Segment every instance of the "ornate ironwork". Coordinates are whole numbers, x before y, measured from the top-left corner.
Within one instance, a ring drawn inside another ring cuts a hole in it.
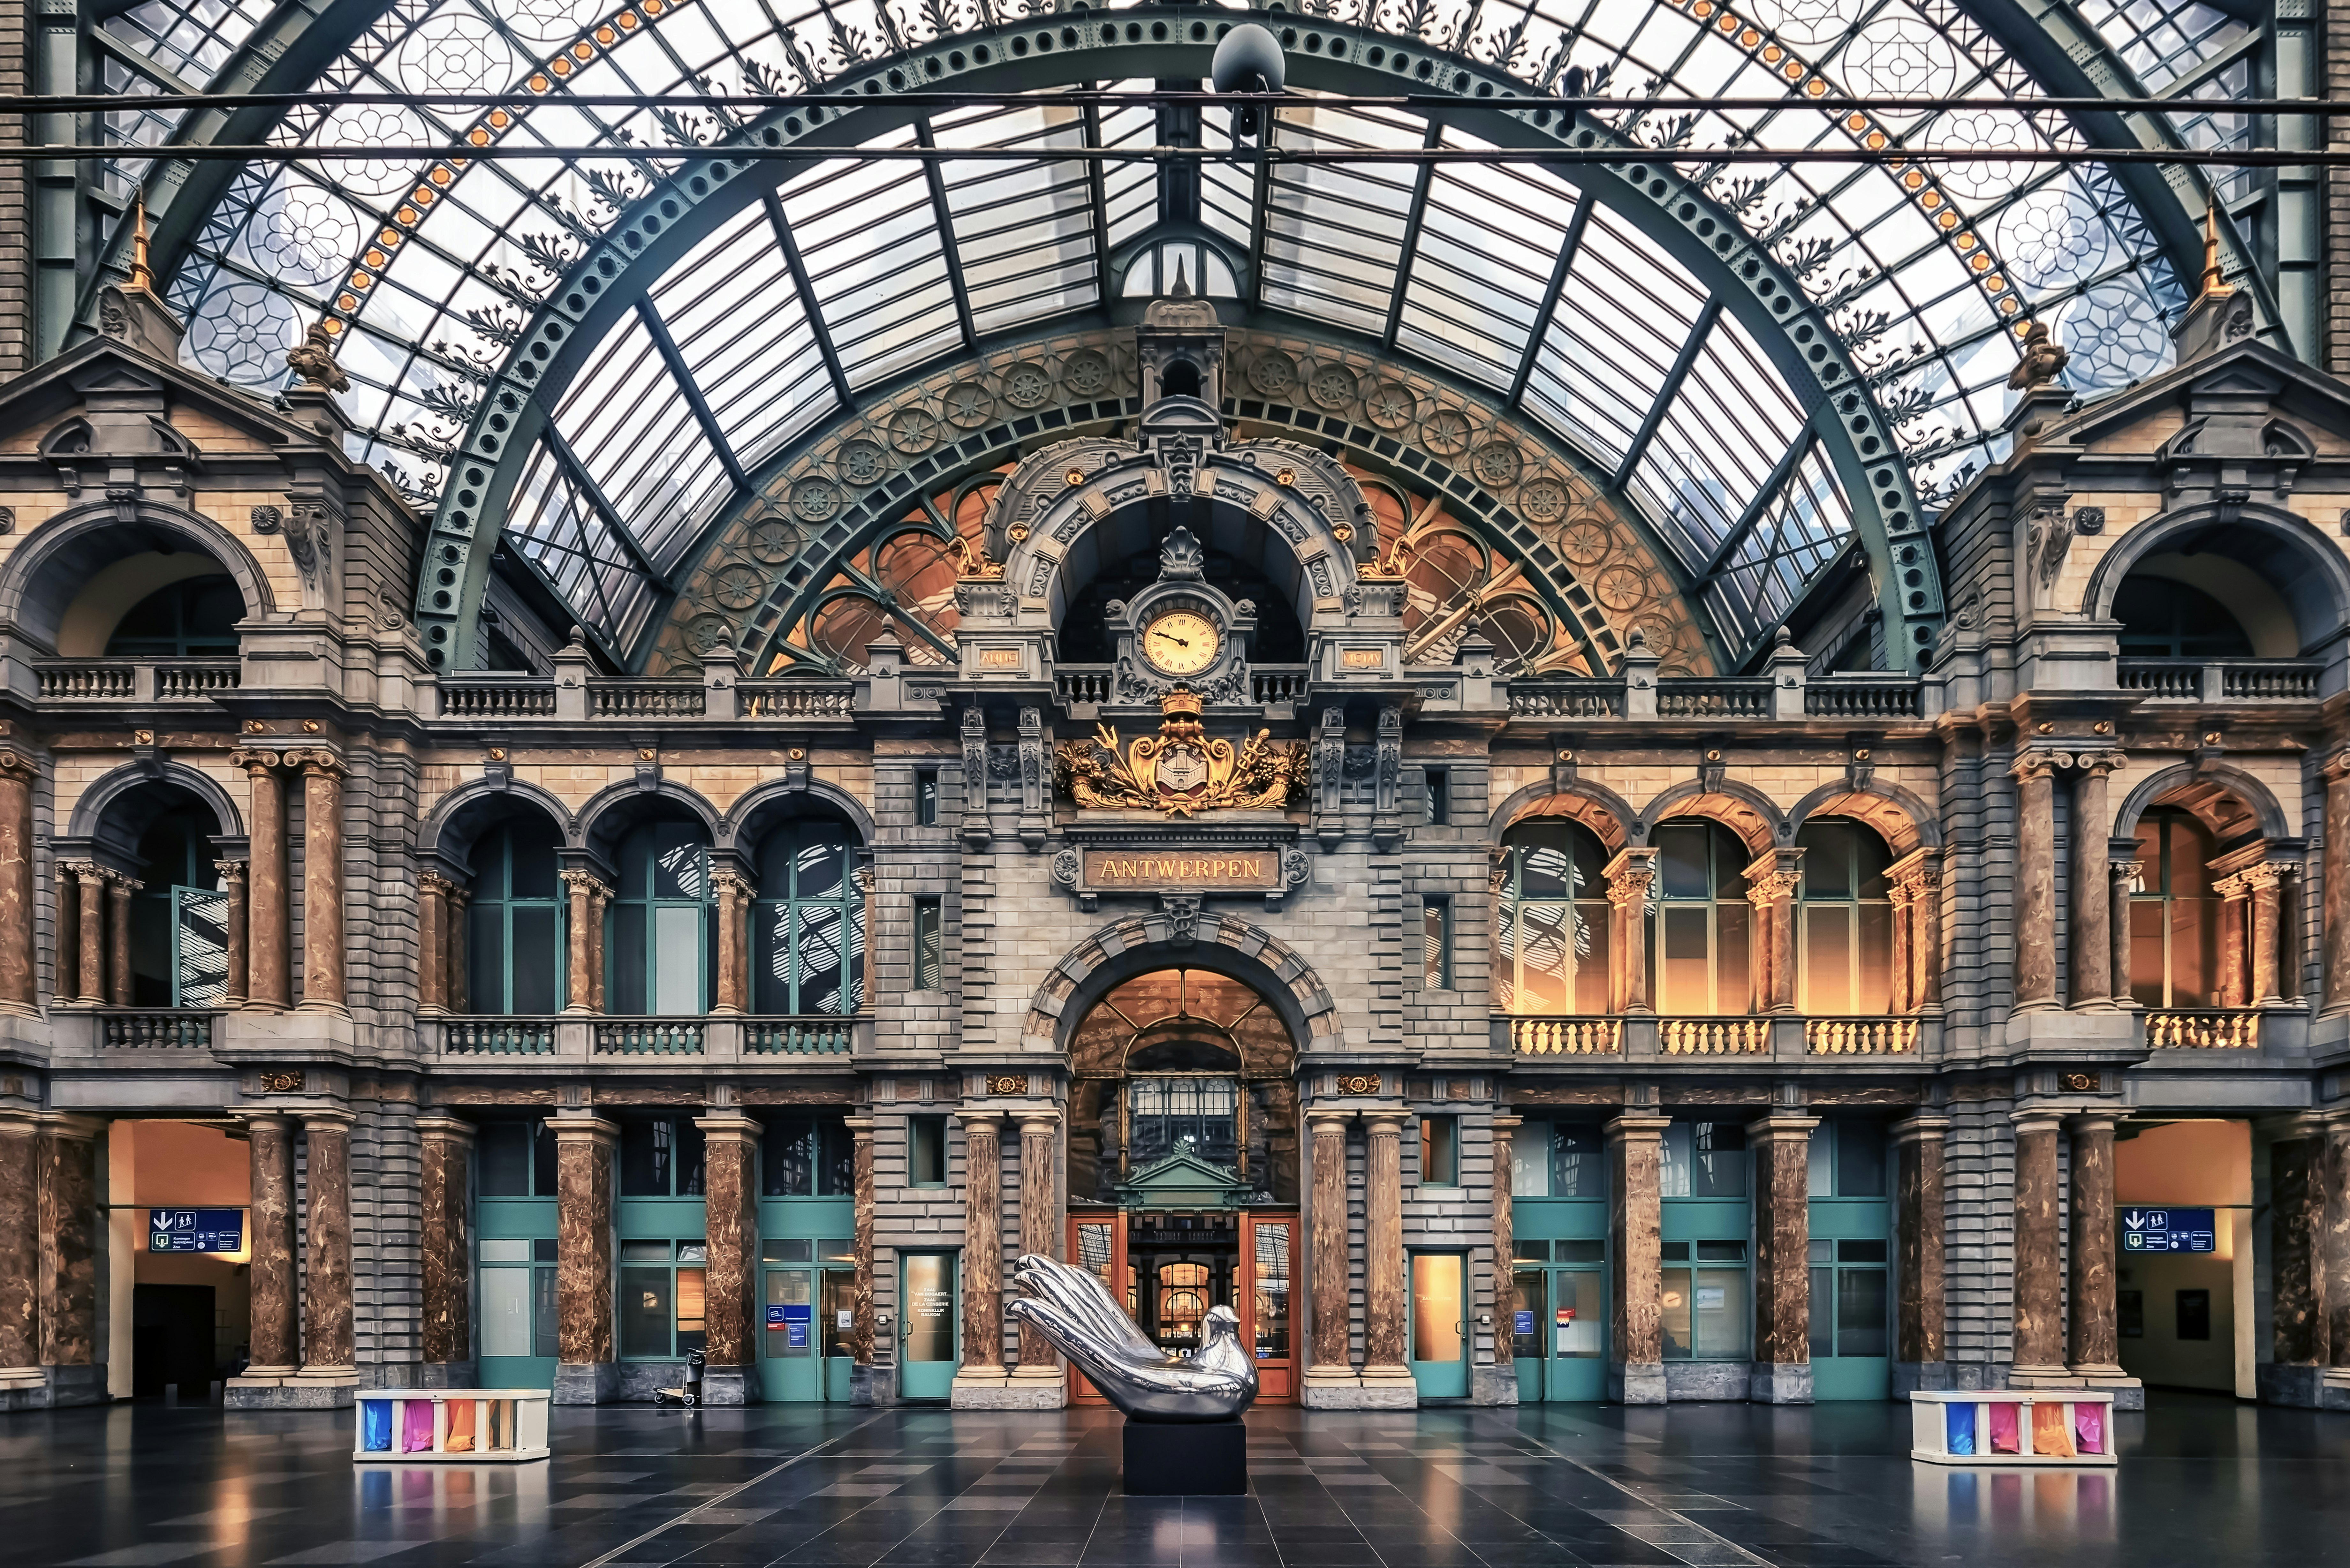
[[[1196,692],[1179,687],[1161,699],[1162,722],[1159,733],[1125,742],[1109,724],[1100,724],[1094,738],[1062,742],[1055,751],[1055,786],[1082,809],[1157,810],[1171,817],[1230,809],[1282,809],[1302,797],[1308,769],[1304,744],[1277,742],[1263,729],[1240,744],[1208,737],[1201,722],[1203,703]]]

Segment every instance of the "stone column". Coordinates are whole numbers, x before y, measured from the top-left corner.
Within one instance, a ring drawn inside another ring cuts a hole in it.
[[[619,1131],[618,1123],[591,1116],[556,1114],[547,1119],[557,1139],[559,1361],[552,1391],[555,1404],[596,1405],[613,1399],[618,1391],[613,1310],[613,1156]]]
[[[2111,994],[2116,1007],[2136,1006],[2132,987],[2130,948],[2131,904],[2132,891],[2144,869],[2144,863],[2133,857],[2108,861]]]
[[[471,896],[464,888],[452,885],[446,897],[444,966],[448,1008],[452,1014],[464,1014],[472,1012],[468,963],[467,917]]]
[[[2249,886],[2241,874],[2217,880],[2212,890],[2223,899],[2219,933],[2219,955],[2220,1005],[2237,1009],[2248,1005],[2248,978],[2245,952],[2249,921]]]
[[[79,879],[75,864],[59,860],[52,863],[56,911],[53,931],[54,972],[52,996],[56,1005],[74,1005],[78,1000],[79,898]]]
[[[1018,1113],[1021,1133],[1020,1252],[1058,1259],[1062,1252],[1062,1196],[1057,1167],[1057,1113],[1039,1107]],[[1014,1377],[1035,1381],[1049,1397],[1049,1407],[1060,1407],[1066,1381],[1052,1345],[1025,1322],[1019,1330],[1019,1365]]]
[[[1757,1352],[1750,1372],[1749,1400],[1781,1405],[1809,1404],[1814,1401],[1814,1374],[1809,1356],[1810,1314],[1808,1188],[1808,1142],[1820,1119],[1804,1115],[1774,1114],[1747,1125],[1756,1184],[1754,1291]]]
[[[723,870],[713,873],[711,879],[716,900],[718,930],[715,958],[715,999],[710,1012],[714,1014],[739,1014],[748,1012],[748,934],[747,911],[751,889],[748,882],[739,872]]]
[[[567,976],[566,1013],[588,1013],[598,1011],[594,1004],[596,988],[590,970],[595,945],[591,930],[596,906],[595,890],[601,886],[590,873],[567,870],[560,873],[567,901]]]
[[[996,1404],[1008,1378],[1003,1367],[1002,1293],[1001,1181],[1001,1113],[983,1110],[958,1113],[965,1136],[965,1209],[962,1293],[962,1363],[955,1376],[951,1402],[958,1407],[986,1407]]]
[[[876,1337],[874,1291],[874,1119],[867,1115],[846,1118],[853,1138],[854,1243],[855,1273],[850,1345],[855,1363],[852,1372],[852,1405],[869,1407],[874,1402],[872,1387]]]
[[[38,771],[30,761],[12,752],[0,751],[0,1012],[33,1016],[37,1013],[36,957],[35,950],[36,906],[34,870],[33,786]],[[0,1349],[0,1369],[15,1365]]]
[[[68,867],[78,885],[78,1002],[87,1006],[100,1006],[106,1002],[109,977],[105,964],[104,936],[106,915],[106,874],[93,862],[77,862]]]
[[[1769,851],[1744,868],[1748,901],[1753,912],[1752,969],[1756,1011],[1786,1013],[1795,1010],[1795,971],[1794,895],[1800,884],[1800,849]]]
[[[2017,758],[2012,770],[2018,784],[2017,860],[2014,883],[2015,1011],[2057,1007],[2055,959],[2054,848],[2052,762],[2046,754],[2026,753]]]
[[[2282,868],[2271,863],[2249,867],[2243,875],[2250,892],[2250,1006],[2282,1005],[2283,1002],[2279,984],[2280,922],[2280,887]]]
[[[1897,878],[1888,871],[1887,884],[1891,918],[1891,957],[1887,1005],[1893,1015],[1906,1015],[1915,1007],[1912,987],[1915,966],[1912,938],[1912,917],[1917,897],[1914,882],[1906,877]]]
[[[42,1115],[37,1138],[36,1224],[39,1248],[39,1357],[51,1405],[99,1403],[106,1399],[106,1366],[97,1358],[99,1268],[103,1235],[99,1219],[95,1141],[104,1124],[93,1119],[51,1112]]]
[[[1360,1384],[1351,1358],[1350,1255],[1347,1177],[1347,1129],[1354,1113],[1336,1106],[1310,1106],[1305,1113],[1310,1133],[1310,1257],[1311,1361],[1303,1377],[1304,1403],[1310,1407],[1353,1407]]]
[[[250,1169],[249,1367],[238,1383],[269,1388],[299,1371],[298,1297],[294,1210],[293,1122],[282,1116],[256,1116],[246,1119]]]
[[[2333,1360],[2324,1262],[2327,1238],[2327,1194],[2324,1189],[2326,1127],[2314,1117],[2298,1117],[2270,1146],[2271,1167],[2272,1305],[2272,1362],[2257,1368],[2264,1401],[2314,1408],[2322,1403],[2325,1366]]]
[[[1911,994],[1918,1011],[1938,1013],[1941,1011],[1942,941],[1942,867],[1939,851],[1926,851],[1918,869],[1912,920]]]
[[[1628,847],[1617,853],[1604,870],[1611,909],[1612,1007],[1617,1013],[1647,1013],[1653,1011],[1648,993],[1646,954],[1648,896],[1654,878],[1655,849],[1648,847]]]
[[[40,1161],[37,1112],[0,1109],[0,1410],[15,1408],[46,1383],[39,1364],[39,1274],[40,1243],[37,1224]]]
[[[2138,1386],[2119,1366],[2116,1296],[2115,1114],[2098,1112],[2073,1116],[2065,1123],[2071,1135],[2068,1367],[2073,1374],[2102,1386],[2126,1383],[2134,1393]],[[2133,1399],[2117,1397],[2117,1404],[2142,1406],[2142,1393]]]
[[[2063,1112],[2030,1108],[2014,1112],[2014,1199],[2012,1376],[2065,1378],[2057,1141]]]
[[[105,873],[107,893],[108,999],[112,1007],[128,1007],[132,1004],[133,988],[130,945],[130,919],[132,897],[144,884],[120,872]]]
[[[232,1010],[244,1007],[248,992],[248,933],[249,913],[246,863],[240,860],[221,860],[214,863],[226,904],[225,975],[223,1005]]]
[[[2110,1010],[2116,987],[2112,965],[2113,912],[2110,895],[2108,836],[2110,826],[2107,778],[2113,763],[2101,757],[2084,756],[2074,777],[2069,837],[2070,955],[2069,1003],[2072,1007]]]
[[[1662,1137],[1671,1119],[1663,1116],[1627,1113],[1607,1123],[1611,1245],[1610,1313],[1611,1324],[1607,1397],[1627,1404],[1664,1404],[1667,1398],[1662,1353],[1660,1220]]]
[[[421,1140],[421,1192],[420,1214],[420,1251],[422,1304],[421,1378],[423,1387],[478,1387],[470,1310],[472,1296],[472,1249],[467,1220],[471,1193],[470,1163],[475,1131],[472,1124],[452,1115],[425,1115],[416,1119]]]
[[[346,771],[339,759],[326,751],[315,750],[297,754],[304,782],[305,818],[305,861],[304,882],[305,939],[302,1008],[341,1014],[347,1011],[344,930],[342,782]]]
[[[357,1385],[351,1266],[348,1147],[351,1115],[338,1111],[307,1111],[302,1116],[307,1146],[306,1177],[308,1202],[304,1282],[304,1335],[302,1380]]]
[[[2320,1272],[2326,1320],[2328,1382],[2343,1397],[2350,1399],[2350,1117],[2337,1112],[2326,1117],[2320,1176],[2324,1208]]]
[[[1382,1109],[1366,1111],[1365,1274],[1365,1362],[1362,1373],[1367,1407],[1417,1408],[1417,1388],[1408,1366],[1407,1332],[1409,1284],[1403,1242],[1400,1147],[1403,1126],[1413,1118],[1405,1111]]]
[[[1492,1119],[1492,1156],[1491,1244],[1492,1251],[1494,1314],[1495,1318],[1494,1365],[1507,1372],[1514,1364],[1513,1316],[1518,1305],[1514,1280],[1514,1230],[1512,1145],[1514,1131],[1523,1125],[1523,1117],[1502,1113]]]
[[[277,753],[240,751],[231,753],[232,762],[245,768],[249,782],[250,848],[247,1009],[282,1012],[290,1007],[290,920],[287,828],[283,781],[276,771],[281,760]]]
[[[608,976],[606,913],[615,896],[610,887],[597,881],[591,886],[588,935],[588,992],[590,1009],[600,1016],[607,1012],[607,987]]]
[[[739,1406],[755,1401],[757,1385],[758,1291],[757,1153],[762,1127],[754,1118],[734,1113],[715,1113],[695,1119],[706,1138],[705,1174],[707,1255],[705,1405]],[[820,1345],[825,1324],[811,1324]]]
[[[418,881],[419,931],[418,1012],[435,1016],[448,1011],[448,992],[445,963],[447,950],[446,928],[448,880],[430,872],[420,874]]]
[[[1893,1391],[1897,1398],[1917,1389],[1936,1390],[1949,1386],[1946,1345],[1945,1199],[1944,1156],[1949,1117],[1922,1113],[1894,1124],[1898,1302]]]
[[[2322,1012],[2331,1014],[2350,1011],[2350,750],[2329,757],[2323,768],[2325,782],[2322,875],[2324,943]]]

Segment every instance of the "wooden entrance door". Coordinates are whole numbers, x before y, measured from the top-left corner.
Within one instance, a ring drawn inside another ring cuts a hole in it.
[[[1095,1274],[1131,1314],[1134,1305],[1128,1277],[1126,1216],[1119,1211],[1074,1212],[1069,1217],[1068,1258]],[[1108,1402],[1073,1364],[1068,1369],[1070,1402],[1081,1406],[1106,1406]]]
[[[1259,1403],[1290,1404],[1299,1397],[1295,1338],[1298,1217],[1295,1213],[1263,1214],[1249,1212],[1243,1219],[1235,1308],[1242,1319],[1242,1333],[1258,1364]]]

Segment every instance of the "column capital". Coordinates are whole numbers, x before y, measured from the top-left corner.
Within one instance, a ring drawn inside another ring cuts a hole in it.
[[[1952,1122],[1947,1115],[1922,1112],[1891,1124],[1889,1130],[1897,1143],[1916,1142],[1939,1142],[1945,1140]]]
[[[2145,862],[2139,858],[2110,859],[2108,865],[2109,876],[2124,880],[2134,881],[2144,874]]]
[[[757,1143],[764,1133],[763,1125],[754,1117],[735,1111],[712,1111],[693,1119],[693,1125],[703,1131],[707,1141]]]
[[[2272,890],[2278,887],[2286,873],[2287,867],[2280,863],[2264,861],[2246,867],[2239,875],[2248,889],[2254,893]]]
[[[1057,1126],[1062,1118],[1058,1109],[1047,1106],[1017,1108],[1009,1113],[1013,1119],[1016,1119],[1024,1130],[1038,1127],[1050,1128]]]
[[[2067,1116],[2073,1114],[2069,1107],[2054,1106],[2031,1106],[2013,1109],[2009,1116],[2018,1133],[2043,1128],[2056,1131]]]
[[[1813,1130],[1820,1125],[1822,1118],[1811,1115],[1776,1111],[1746,1124],[1745,1130],[1751,1141],[1768,1142],[1799,1137],[1807,1142]]]
[[[2350,782],[2350,745],[2345,745],[2342,749],[2334,752],[2321,763],[2321,772],[2328,782]]]
[[[2064,1119],[2064,1126],[2069,1132],[2077,1135],[2085,1133],[2112,1132],[2126,1113],[2120,1110],[2100,1110],[2079,1111],[2067,1115]]]
[[[610,896],[611,889],[591,872],[581,870],[564,870],[559,873],[560,881],[567,889],[591,898]]]
[[[37,780],[40,771],[38,763],[13,750],[0,749],[0,779],[29,784]]]
[[[1602,1130],[1610,1141],[1638,1142],[1660,1142],[1664,1132],[1671,1125],[1672,1117],[1664,1115],[1626,1112],[1607,1121]]]
[[[233,765],[244,768],[251,775],[259,776],[273,771],[283,764],[284,755],[277,751],[238,748],[229,752],[229,761]]]
[[[544,1119],[554,1131],[559,1144],[567,1142],[616,1144],[621,1130],[619,1123],[592,1115],[573,1115],[558,1113]]]
[[[1366,1107],[1362,1113],[1369,1136],[1399,1136],[1404,1123],[1414,1118],[1416,1114],[1407,1109],[1391,1107]]]
[[[2027,750],[2018,753],[2008,769],[2011,775],[2019,782],[2052,778],[2054,772],[2068,757],[2060,762],[2058,753],[2036,750]]]
[[[444,1114],[428,1114],[416,1117],[414,1124],[423,1142],[470,1146],[476,1138],[478,1130],[473,1124],[460,1117]]]
[[[289,1131],[298,1117],[298,1112],[284,1107],[260,1109],[230,1109],[228,1116],[244,1126],[248,1137],[253,1128],[265,1126],[276,1126]]]
[[[53,863],[57,873],[73,876],[77,880],[94,882],[100,878],[103,869],[92,859],[59,859]]]
[[[1514,1114],[1504,1112],[1493,1116],[1490,1121],[1491,1127],[1496,1132],[1512,1131],[1523,1125],[1523,1118]]]
[[[125,897],[142,889],[145,884],[127,872],[106,867],[98,867],[98,876],[108,884],[110,891]]]
[[[1359,1113],[1359,1107],[1321,1104],[1306,1106],[1305,1112],[1307,1121],[1317,1132],[1326,1128],[1343,1135],[1345,1128]]]
[[[1889,889],[1898,889],[1911,896],[1939,888],[1942,873],[1942,849],[1933,846],[1921,846],[1896,858],[1886,869],[1885,877]]]
[[[457,885],[452,878],[431,871],[419,871],[418,879],[419,891],[430,891],[446,898],[457,890]]]
[[[871,1142],[877,1124],[877,1118],[868,1116],[846,1117],[843,1124],[852,1134],[855,1140],[860,1142]]]
[[[1645,902],[1655,876],[1655,862],[1658,852],[1654,846],[1627,846],[1619,850],[1605,866],[1602,874],[1607,885],[1607,896],[1612,903],[1620,906]]]
[[[969,1134],[997,1127],[1005,1119],[1004,1113],[1001,1108],[983,1108],[969,1110],[957,1109],[952,1114]]]
[[[298,768],[304,778],[327,777],[340,779],[348,776],[349,769],[344,760],[333,752],[320,747],[286,752],[284,756],[285,765]]]
[[[727,868],[713,870],[709,877],[712,894],[723,894],[748,899],[755,893],[755,887],[751,878],[739,870]]]
[[[220,859],[213,862],[215,872],[224,882],[244,880],[249,875],[249,863],[243,859]]]
[[[105,1131],[109,1124],[109,1118],[57,1111],[45,1111],[35,1114],[40,1130],[52,1136],[77,1140],[93,1139]]]
[[[302,1108],[296,1112],[307,1131],[321,1127],[338,1127],[347,1130],[359,1119],[354,1112],[338,1107],[317,1106]]]

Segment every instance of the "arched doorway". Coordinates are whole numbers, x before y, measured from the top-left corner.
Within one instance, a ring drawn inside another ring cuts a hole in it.
[[[1239,1314],[1260,1365],[1261,1398],[1285,1403],[1297,1397],[1296,1282],[1300,1241],[1295,1043],[1274,1002],[1253,987],[1229,975],[1179,964],[1134,975],[1111,988],[1086,1012],[1070,1044],[1073,1087],[1069,1149],[1070,1257],[1099,1276],[1158,1345],[1175,1352],[1197,1347],[1201,1318],[1213,1306],[1229,1305]],[[1080,1404],[1102,1402],[1081,1376],[1072,1371],[1072,1397]]]

